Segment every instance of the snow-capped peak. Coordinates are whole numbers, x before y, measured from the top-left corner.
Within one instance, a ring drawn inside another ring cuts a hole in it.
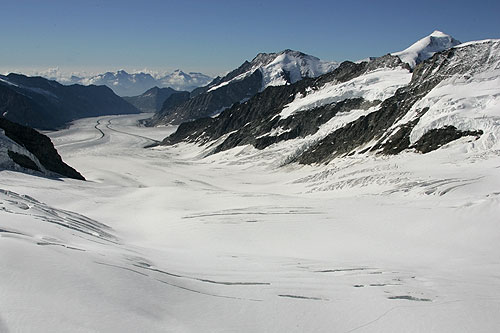
[[[280,52],[274,53],[259,53],[250,63],[246,62],[249,66],[248,70],[240,74],[209,89],[209,91],[215,90],[232,82],[241,80],[249,76],[257,70],[262,72],[263,79],[262,84],[262,90],[270,86],[284,85],[290,83],[294,83],[306,77],[316,77],[331,71],[338,67],[339,63],[323,61],[316,57],[297,51],[287,49]]]
[[[261,69],[263,76],[263,89],[270,86],[282,85],[288,83],[293,83],[298,81],[305,77],[315,77],[333,70],[338,66],[338,62],[331,62],[321,61],[319,58],[305,54],[301,52],[290,50],[285,50],[276,54],[275,55],[271,62],[261,67]]]
[[[441,38],[443,37],[447,38],[452,36],[448,35],[445,33],[441,31],[437,30],[436,30],[431,34],[428,36],[435,37]]]
[[[421,39],[403,51],[392,53],[392,55],[397,56],[404,62],[408,63],[412,69],[421,62],[431,57],[436,53],[450,48],[462,43],[451,36],[440,31],[436,30],[429,35]]]

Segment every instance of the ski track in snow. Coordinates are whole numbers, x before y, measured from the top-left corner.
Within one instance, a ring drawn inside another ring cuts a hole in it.
[[[289,166],[279,169],[280,154],[278,147],[260,151],[244,146],[202,159],[204,149],[185,143],[171,147],[142,148],[170,134],[175,128],[137,128],[137,120],[148,115],[96,117],[77,121],[68,129],[49,133],[64,160],[81,172],[89,181],[54,180],[1,170],[0,174],[0,331],[107,331],[190,332],[207,331],[271,332],[450,331],[493,331],[500,326],[500,280],[498,254],[498,220],[500,204],[499,154],[468,151],[465,156],[457,143],[426,155],[407,153],[392,157],[350,157],[326,166]]]

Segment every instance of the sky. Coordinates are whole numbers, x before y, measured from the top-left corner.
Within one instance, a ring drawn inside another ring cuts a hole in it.
[[[0,0],[0,72],[16,71],[27,73],[31,70],[43,70],[54,68],[64,72],[81,72],[94,73],[120,69],[131,70],[170,71],[179,68],[186,72],[195,71],[215,76],[236,68],[246,60],[251,60],[258,52],[276,52],[286,49],[298,50],[325,60],[357,60],[371,56],[379,56],[404,49],[419,39],[438,29],[463,42],[491,38],[500,38],[500,26],[498,19],[500,1],[401,1],[364,1],[360,0],[342,1],[273,1],[203,0],[164,1],[30,0]]]

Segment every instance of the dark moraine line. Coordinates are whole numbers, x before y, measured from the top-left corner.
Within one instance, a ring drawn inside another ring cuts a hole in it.
[[[98,127],[101,123],[101,119],[99,119],[98,121],[97,119],[97,124],[93,127],[101,133],[101,137],[100,137],[96,140],[102,139],[105,135],[105,133],[99,128]]]
[[[315,300],[328,301],[328,299],[326,299],[315,297],[302,296],[298,295],[294,295],[280,294],[279,297],[292,298],[296,299],[311,300]]]
[[[117,130],[110,127],[111,125],[111,121],[116,118],[114,118],[107,121],[109,122],[105,125],[107,129],[108,129],[115,132],[131,136],[141,138],[152,141],[155,143],[159,143],[162,142],[151,138],[135,134],[130,133],[123,131]]]
[[[189,279],[206,283],[225,285],[245,285],[250,286],[267,285],[271,285],[271,283],[265,282],[235,282],[217,281],[199,278],[187,276],[171,273],[161,270],[149,267],[147,267],[140,265],[134,264],[135,267],[137,267],[148,270],[156,272],[170,276],[178,278],[182,278]]]

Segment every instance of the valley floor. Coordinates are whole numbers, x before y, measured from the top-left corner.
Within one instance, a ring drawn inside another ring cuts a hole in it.
[[[88,181],[57,180],[0,170],[0,332],[414,332],[492,332],[500,330],[500,152],[476,152],[462,148],[474,143],[457,143],[425,155],[408,152],[394,157],[354,156],[323,166],[276,166],[279,149],[259,151],[247,146],[204,158],[202,148],[186,144],[148,149],[142,147],[168,135],[174,128],[142,128],[135,125],[141,116],[113,116],[80,120],[68,129],[48,134],[65,161],[84,175]]]

